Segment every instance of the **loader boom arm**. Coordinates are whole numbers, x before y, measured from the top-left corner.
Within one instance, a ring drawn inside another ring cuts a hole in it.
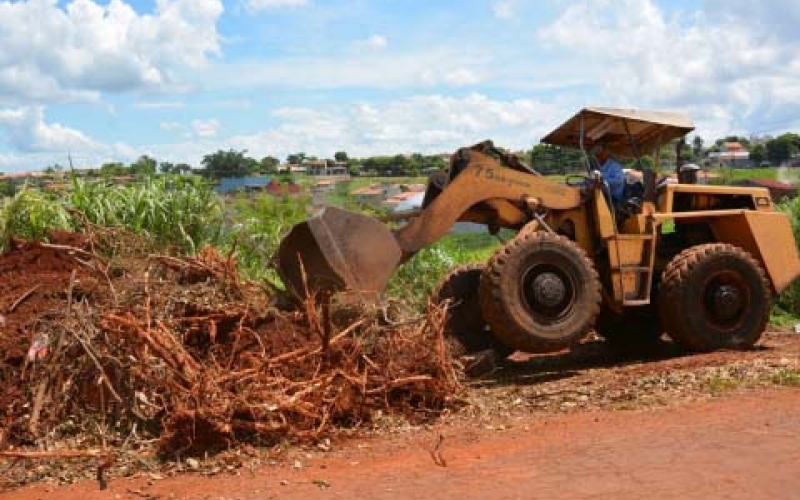
[[[498,227],[520,227],[532,218],[531,209],[548,209],[565,210],[577,207],[581,202],[581,189],[550,181],[536,174],[505,167],[492,157],[471,149],[462,167],[420,213],[405,226],[394,231],[373,217],[332,207],[327,208],[303,223],[295,225],[279,247],[277,254],[277,270],[288,290],[299,298],[345,290],[374,293],[382,292],[396,268],[422,248],[435,242],[447,234],[457,220],[478,221]]]
[[[574,208],[580,205],[580,189],[554,182],[543,177],[503,167],[489,156],[475,151],[470,151],[470,160],[467,167],[457,175],[423,211],[395,233],[398,244],[405,255],[412,255],[421,249],[435,242],[447,234],[455,223],[463,218],[475,204],[494,199],[506,200],[522,206],[526,199],[535,199],[543,208],[563,210]]]

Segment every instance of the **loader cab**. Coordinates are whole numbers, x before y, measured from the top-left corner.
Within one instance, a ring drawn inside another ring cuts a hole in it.
[[[593,240],[589,250],[600,257],[600,274],[612,296],[609,300],[611,307],[646,305],[650,303],[655,271],[657,247],[662,223],[651,216],[659,209],[659,193],[666,189],[657,182],[661,146],[695,129],[689,117],[676,113],[591,107],[583,109],[545,137],[542,143],[579,149],[583,155],[590,188],[587,200],[588,228]],[[623,201],[613,204],[602,179],[594,168],[591,150],[598,145],[609,151],[617,161],[631,165],[637,179],[625,185]],[[654,164],[650,165],[643,160],[649,154]]]

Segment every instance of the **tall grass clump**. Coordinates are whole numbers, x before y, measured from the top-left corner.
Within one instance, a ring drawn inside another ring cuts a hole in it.
[[[800,280],[797,280],[780,294],[776,301],[776,308],[773,314],[773,320],[782,323],[796,323],[800,317]],[[778,208],[788,214],[792,228],[793,234],[796,242],[800,242],[800,198],[795,198],[778,204]]]
[[[36,240],[44,238],[49,230],[67,230],[72,229],[72,220],[63,201],[56,196],[24,186],[13,197],[0,199],[0,252],[8,249],[11,238],[15,237],[30,240]]]
[[[223,217],[222,204],[217,194],[197,176],[162,176],[145,178],[134,184],[113,184],[106,182],[88,182],[74,177],[68,199],[69,205],[91,222],[104,227],[119,227],[150,237],[157,247],[172,248],[184,253],[196,253],[203,245],[217,243],[222,232]]]

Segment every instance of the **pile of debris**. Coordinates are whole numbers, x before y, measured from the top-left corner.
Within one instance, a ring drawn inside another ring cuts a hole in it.
[[[190,259],[125,251],[117,235],[102,240],[118,242],[113,250],[93,236],[54,233],[48,242],[16,242],[0,261],[0,451],[43,448],[62,438],[79,436],[85,447],[115,447],[134,439],[156,443],[158,452],[165,457],[199,455],[221,451],[243,443],[268,446],[285,440],[318,441],[333,429],[369,423],[376,414],[400,414],[411,419],[432,418],[445,408],[460,384],[447,355],[442,333],[442,311],[433,308],[425,318],[401,324],[387,323],[380,314],[318,306],[312,297],[292,310],[280,307],[275,289],[239,281],[235,261],[209,248]]]

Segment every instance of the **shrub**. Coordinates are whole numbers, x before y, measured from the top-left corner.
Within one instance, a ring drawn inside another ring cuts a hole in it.
[[[789,286],[785,291],[778,296],[776,302],[777,316],[782,316],[781,312],[786,313],[795,318],[800,317],[800,280],[796,280],[793,284]],[[779,204],[778,208],[788,214],[790,219],[794,236],[796,242],[800,240],[800,198],[796,198]],[[782,318],[783,322],[787,322],[786,318]],[[796,321],[789,320],[791,323]]]
[[[205,244],[216,243],[222,228],[222,204],[216,193],[198,177],[174,176],[146,177],[139,183],[123,185],[106,182],[87,182],[73,177],[71,192],[68,198],[69,205],[93,223],[105,227],[120,227],[149,236],[158,247],[174,247],[180,252],[195,253]]]
[[[12,237],[34,240],[43,239],[49,230],[56,229],[72,229],[71,218],[62,200],[43,192],[25,186],[12,197],[0,200],[0,251],[6,250]]]

